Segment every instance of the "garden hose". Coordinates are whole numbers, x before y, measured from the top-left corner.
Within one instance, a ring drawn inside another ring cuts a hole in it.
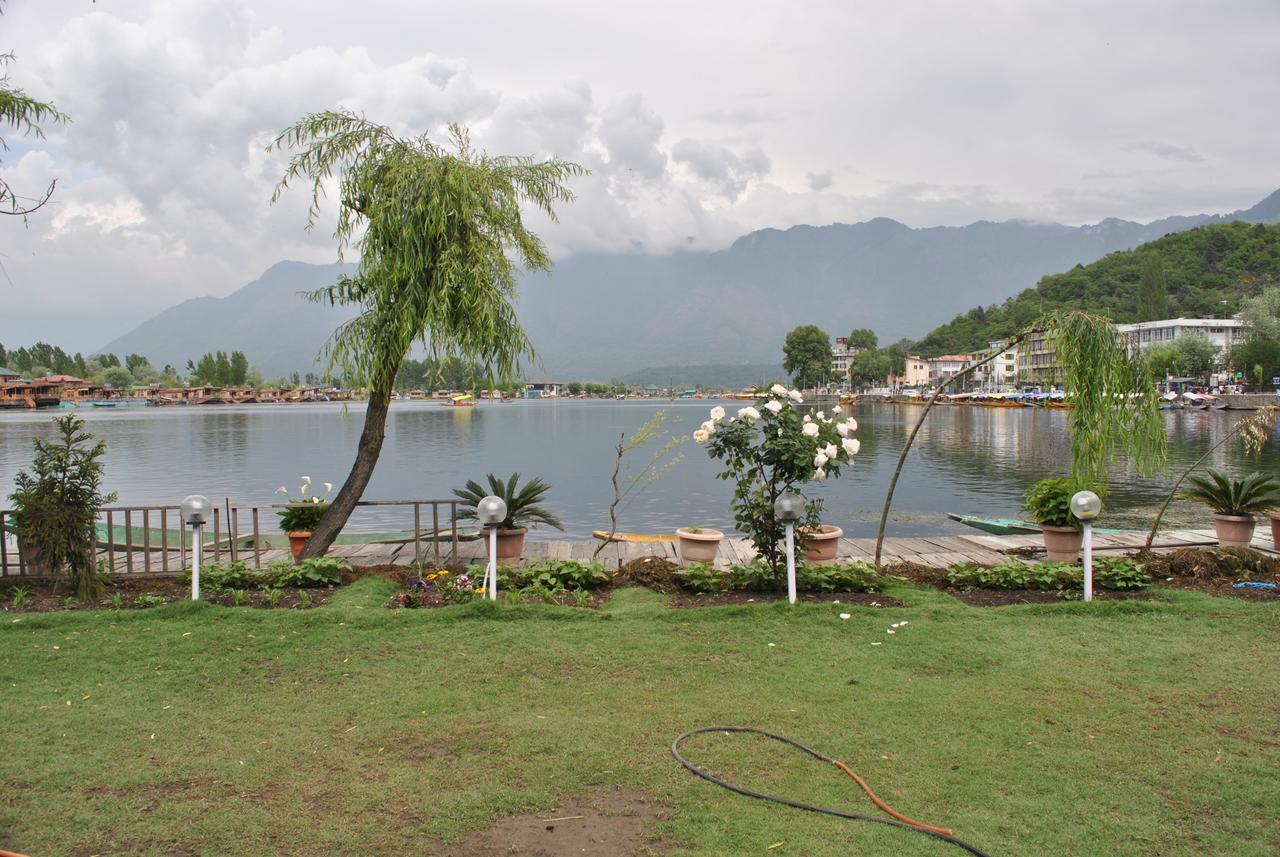
[[[689,730],[678,736],[671,745],[671,752],[678,762],[696,776],[739,794],[807,811],[853,820],[873,822],[915,831],[959,847],[979,857],[990,857],[984,852],[970,844],[953,836],[950,830],[917,822],[895,811],[874,794],[866,782],[842,762],[784,736],[753,727],[727,726],[706,726]],[[888,818],[811,805],[781,797],[766,794],[735,785],[698,767],[682,756],[679,749],[682,742],[696,734],[717,732],[758,734],[798,749],[821,761],[832,764],[853,778],[879,808],[893,817]]]

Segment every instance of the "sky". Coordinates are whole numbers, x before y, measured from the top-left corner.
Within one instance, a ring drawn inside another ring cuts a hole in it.
[[[590,169],[557,223],[529,218],[557,257],[592,251],[659,253],[719,249],[754,229],[891,217],[916,227],[1020,218],[1078,224],[1116,217],[1145,221],[1176,214],[1221,213],[1247,208],[1280,186],[1280,4],[1277,0],[1078,2],[905,2],[586,0],[427,2],[375,0],[6,0],[0,18],[0,51],[13,50],[8,83],[55,105],[72,119],[38,140],[1,128],[0,176],[27,195],[57,180],[53,201],[27,219],[0,220],[0,343],[12,347],[42,339],[85,354],[174,303],[196,296],[229,294],[281,259],[334,262],[331,205],[316,230],[305,231],[307,196],[299,189],[269,203],[288,154],[265,149],[281,130],[310,111],[348,107],[403,134],[439,137],[449,122],[463,123],[489,153],[568,158]]]

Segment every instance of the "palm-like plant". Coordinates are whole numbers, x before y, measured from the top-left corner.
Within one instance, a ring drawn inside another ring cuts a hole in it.
[[[550,489],[549,485],[537,477],[528,480],[523,486],[519,486],[520,473],[513,473],[506,482],[491,474],[485,475],[489,486],[487,490],[474,480],[468,480],[464,488],[454,490],[454,495],[465,501],[461,509],[463,519],[475,519],[477,504],[485,497],[491,495],[501,498],[507,506],[507,515],[498,528],[507,530],[539,524],[544,524],[560,530],[564,529],[560,520],[538,504]]]
[[[1216,513],[1222,515],[1246,517],[1280,506],[1280,480],[1270,473],[1254,472],[1239,480],[1232,480],[1228,474],[1209,467],[1204,474],[1192,474],[1186,480],[1192,487],[1186,492],[1189,497],[1202,501]]]

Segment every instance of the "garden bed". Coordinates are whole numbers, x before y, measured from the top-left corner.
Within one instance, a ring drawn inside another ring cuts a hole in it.
[[[1280,560],[1248,549],[1216,548],[1189,548],[1163,553],[1142,552],[1134,556],[1145,564],[1152,578],[1157,584],[1202,592],[1214,595],[1261,601],[1280,601],[1280,589],[1234,588],[1234,583],[1244,580],[1280,584]]]
[[[97,599],[82,602],[74,598],[70,581],[43,579],[20,583],[7,582],[0,586],[0,604],[5,612],[40,613],[73,610],[146,609],[173,602],[189,600],[191,596],[191,584],[176,577],[138,576],[134,577],[112,577]],[[302,609],[320,606],[336,591],[338,587],[296,588],[291,587],[274,590],[280,594],[275,597],[261,590],[245,590],[238,596],[231,591],[206,589],[201,592],[202,599],[217,605],[265,608]]]
[[[741,591],[702,593],[678,591],[669,598],[668,605],[674,608],[689,608],[787,601],[786,592],[763,592]],[[811,592],[799,592],[797,596],[798,601],[804,603],[819,603],[863,606],[875,608],[891,607],[895,608],[906,606],[903,601],[894,597],[878,593],[852,592],[819,593]]]
[[[969,590],[947,589],[946,592],[966,604],[981,607],[994,607],[1021,604],[1032,604],[1055,603],[1074,600],[1082,600],[1083,593],[1075,590],[997,589],[973,589]],[[1093,594],[1094,600],[1150,600],[1154,595],[1147,591],[1116,591],[1095,589]]]

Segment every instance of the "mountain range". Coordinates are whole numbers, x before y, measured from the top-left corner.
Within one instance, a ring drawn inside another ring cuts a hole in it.
[[[972,306],[997,303],[1035,284],[1041,277],[1196,226],[1229,221],[1280,223],[1280,190],[1251,208],[1225,215],[1174,216],[1145,224],[1113,218],[1081,227],[1029,221],[981,221],[959,227],[912,228],[884,217],[858,223],[760,230],[741,237],[725,250],[651,255],[636,253],[579,253],[558,263],[550,274],[529,274],[522,277],[519,316],[541,357],[541,366],[528,367],[528,374],[604,381],[649,368],[660,375],[666,367],[778,363],[785,333],[798,324],[816,323],[834,337],[860,327],[873,328],[883,343],[920,335]],[[273,265],[257,280],[222,298],[198,298],[170,307],[97,351],[146,354],[153,364],[182,366],[209,350],[242,350],[266,378],[316,370],[315,358],[336,326],[353,314],[352,310],[307,303],[297,292],[326,285],[355,267],[284,261]]]

